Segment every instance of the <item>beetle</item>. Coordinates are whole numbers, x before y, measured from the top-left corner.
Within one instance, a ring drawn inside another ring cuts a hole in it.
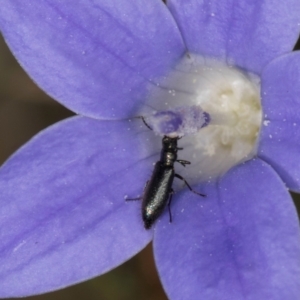
[[[169,210],[170,222],[172,222],[172,216],[170,207],[174,191],[172,187],[173,183],[175,177],[183,181],[192,192],[205,198],[206,195],[194,191],[185,179],[174,171],[174,163],[177,162],[185,166],[190,163],[189,161],[177,159],[177,154],[178,150],[182,150],[182,148],[178,148],[177,143],[180,137],[172,137],[164,136],[162,139],[162,148],[160,156],[160,160],[155,163],[154,169],[151,178],[147,182],[142,197],[136,198],[127,198],[127,200],[142,200],[142,217],[145,229],[150,229],[154,223],[162,213],[167,205]],[[143,117],[142,119],[146,126],[151,129],[149,125],[145,121]]]

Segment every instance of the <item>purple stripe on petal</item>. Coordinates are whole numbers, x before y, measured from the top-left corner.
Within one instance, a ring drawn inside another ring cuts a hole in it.
[[[131,203],[124,200],[125,195],[136,197],[142,190],[153,161],[145,149],[149,146],[145,137],[146,131],[136,126],[132,122],[120,121],[99,121],[81,117],[74,117],[57,124],[39,134],[12,156],[0,170],[0,188],[1,192],[0,215],[0,297],[17,297],[46,292],[67,286],[90,278],[106,272],[127,260],[143,248],[151,240],[151,232],[145,231],[141,222],[140,203]]]
[[[178,195],[178,199],[174,199],[172,210],[173,214],[173,223],[169,225],[167,212],[157,225],[154,238],[154,248],[156,261],[162,282],[170,299],[174,300],[179,299],[192,300],[196,299],[217,300],[245,299],[250,300],[281,299],[298,300],[300,293],[300,265],[299,261],[300,245],[300,237],[299,224],[293,202],[280,178],[269,165],[260,160],[256,159],[247,162],[231,170],[216,183],[196,187],[207,195],[205,199],[197,197],[187,190]]]
[[[291,54],[283,56],[271,62],[264,70],[262,74],[262,102],[264,114],[264,119],[261,131],[258,155],[274,167],[289,188],[295,191],[300,191],[300,52],[298,51]]]
[[[296,0],[281,1],[275,0],[266,1],[256,0],[248,1],[250,0],[206,0],[202,1],[196,0],[168,0],[168,5],[178,24],[188,49],[192,52],[201,54],[207,56],[220,58],[227,62],[241,67],[258,74],[261,72],[263,66],[279,55],[292,50],[298,38],[300,29],[300,2]]]
[[[106,1],[102,0],[90,0],[75,2],[70,0],[52,1],[29,0],[25,1],[16,1],[3,0],[1,4],[0,17],[0,28],[13,53],[28,73],[44,90],[58,101],[77,113],[98,118],[112,118],[127,117],[133,113],[146,97],[150,86],[154,84],[156,78],[165,74],[183,54],[184,48],[181,36],[171,15],[163,3],[159,1],[141,0],[137,1],[115,0]]]

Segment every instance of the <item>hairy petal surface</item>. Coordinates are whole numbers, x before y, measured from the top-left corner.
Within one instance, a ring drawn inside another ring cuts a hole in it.
[[[192,52],[208,56],[212,56],[238,66],[259,74],[263,66],[277,56],[293,49],[299,35],[300,27],[300,2],[297,0],[280,1],[276,0],[265,1],[255,0],[224,0],[220,1],[216,0],[206,0],[202,1],[196,0],[168,0],[167,3],[179,26],[188,49]]]
[[[106,272],[127,260],[141,250],[151,240],[151,232],[144,230],[141,220],[139,203],[126,203],[123,197],[127,194],[133,197],[140,193],[152,164],[152,159],[147,158],[148,153],[144,150],[149,146],[144,138],[144,133],[130,122],[122,121],[98,121],[83,117],[74,117],[59,123],[40,133],[9,159],[0,171],[0,188],[1,192],[0,207],[0,297],[17,297],[46,292],[82,281]],[[141,138],[145,147],[141,148]],[[139,173],[139,181],[135,180]]]
[[[0,28],[8,44],[16,57],[31,77],[48,93],[58,101],[74,111],[83,115],[98,118],[112,118],[127,117],[133,113],[146,97],[149,87],[153,85],[157,77],[164,75],[182,55],[185,48],[176,24],[166,6],[159,0],[150,1],[146,0],[133,1],[121,0],[83,0],[79,1],[65,0],[50,1],[42,0],[3,0],[1,4],[0,17]]]
[[[292,201],[282,181],[273,169],[264,162],[258,159],[253,159],[231,170],[216,183],[209,184],[196,188],[207,195],[206,199],[199,198],[188,191],[183,192],[173,207],[173,223],[169,225],[167,213],[155,229],[154,243],[155,257],[161,279],[170,299],[182,299],[191,300],[196,299],[219,300],[243,299],[248,300],[263,300],[267,299],[278,300],[287,299],[294,300],[299,299],[300,289],[300,265],[299,261],[300,245],[299,241],[300,237],[299,226],[295,209]]]
[[[258,155],[263,159],[273,166],[284,181],[289,189],[300,192],[300,96],[300,52],[298,51],[279,58],[271,62],[264,70],[262,74],[262,102],[264,114],[264,120],[260,135],[260,139]]]

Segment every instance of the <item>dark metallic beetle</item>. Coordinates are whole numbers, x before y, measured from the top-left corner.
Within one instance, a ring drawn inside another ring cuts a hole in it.
[[[161,214],[167,205],[169,210],[170,222],[172,222],[172,217],[170,207],[172,199],[172,196],[174,192],[172,187],[174,178],[174,176],[184,181],[188,188],[197,195],[204,196],[206,195],[194,191],[185,179],[181,176],[175,173],[174,167],[174,163],[178,162],[184,166],[191,163],[189,161],[177,159],[177,151],[183,149],[177,147],[178,137],[173,138],[164,136],[162,140],[162,147],[160,159],[155,165],[151,178],[146,184],[143,195],[141,198],[126,199],[129,200],[138,200],[142,199],[142,216],[145,228],[150,229],[151,227]]]

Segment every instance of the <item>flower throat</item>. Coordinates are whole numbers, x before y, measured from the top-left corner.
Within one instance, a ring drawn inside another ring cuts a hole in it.
[[[184,176],[195,182],[206,180],[220,176],[234,166],[255,156],[257,148],[257,142],[262,121],[262,111],[260,101],[260,91],[259,78],[253,74],[247,73],[232,66],[226,65],[214,60],[192,55],[184,58],[160,83],[147,100],[141,112],[157,135],[182,136],[180,145],[184,148],[184,156],[189,158],[191,165],[188,170],[181,170]]]

